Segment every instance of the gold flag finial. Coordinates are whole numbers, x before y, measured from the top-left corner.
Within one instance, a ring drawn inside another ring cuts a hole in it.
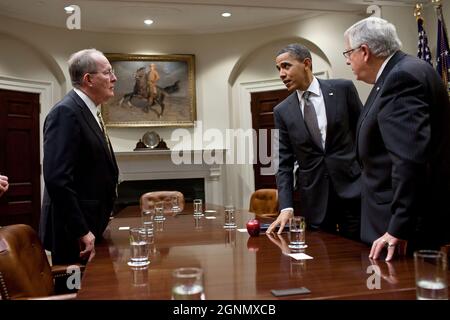
[[[414,15],[418,21],[419,18],[422,18],[422,14],[423,4],[421,3],[416,3],[414,11]]]

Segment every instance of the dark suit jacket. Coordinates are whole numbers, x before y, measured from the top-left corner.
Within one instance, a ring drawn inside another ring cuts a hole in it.
[[[72,90],[56,105],[52,109],[47,116],[44,125],[44,155],[43,166],[45,186],[40,228],[40,235],[46,249],[52,251],[52,257],[58,263],[69,263],[76,262],[80,251],[77,239],[91,231],[96,236],[96,242],[100,240],[101,236],[107,225],[116,195],[116,187],[118,179],[118,169],[113,151],[109,152],[109,147],[95,118],[80,97]]]
[[[417,242],[432,242],[436,244],[447,240],[450,227],[448,223],[450,194],[450,108],[448,95],[437,73],[428,63],[398,51],[388,63],[371,92],[365,105],[358,124],[357,137],[357,154],[363,167],[362,174],[362,208],[361,235],[363,241],[371,243],[387,231],[399,239],[410,240],[413,244]]]
[[[353,199],[360,196],[360,187],[359,183],[360,169],[355,157],[354,142],[357,121],[362,106],[355,87],[350,80],[319,80],[325,104],[327,120],[327,130],[325,146],[325,151],[313,142],[304,122],[296,91],[274,108],[275,127],[279,130],[279,166],[276,176],[279,198],[280,209],[293,206],[293,170],[294,160],[298,161],[299,167],[297,171],[300,197],[301,214],[307,217],[309,223],[319,225],[326,216],[330,178],[338,195],[344,199]]]

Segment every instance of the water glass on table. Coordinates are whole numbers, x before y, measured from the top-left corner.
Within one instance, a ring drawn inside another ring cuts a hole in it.
[[[230,205],[226,205],[224,209],[225,216],[224,217],[224,228],[229,229],[236,228],[235,211],[235,210],[234,206]]]
[[[416,296],[418,300],[448,300],[447,259],[446,255],[444,252],[432,250],[419,250],[414,252],[415,279],[416,281]]]
[[[203,281],[203,270],[200,268],[195,268],[191,267],[189,268],[179,268],[174,270],[172,274],[173,285],[172,286],[172,300],[205,300]]]
[[[153,222],[155,213],[154,210],[143,210],[141,215],[142,221],[142,226],[145,227],[149,227],[153,228]]]
[[[128,263],[129,266],[134,267],[142,267],[147,266],[150,262],[148,258],[149,252],[150,236],[150,232],[147,228],[143,227],[134,227],[129,229],[129,238],[131,254],[130,255],[130,260]],[[153,230],[151,233],[152,240],[153,238]]]
[[[171,200],[171,204],[172,206],[171,211],[175,214],[180,213],[181,211],[181,209],[179,205],[179,200],[178,196],[172,196]]]
[[[194,216],[203,216],[203,208],[202,199],[194,199],[193,203],[194,209]]]
[[[289,234],[290,242],[288,246],[289,248],[294,249],[303,249],[307,247],[305,243],[305,231],[306,227],[305,218],[302,216],[295,216],[289,219]]]
[[[161,202],[157,202],[155,205],[155,212],[154,221],[163,221],[165,220],[164,213],[164,204],[161,200]]]

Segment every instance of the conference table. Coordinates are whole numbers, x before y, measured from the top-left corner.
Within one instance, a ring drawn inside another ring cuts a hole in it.
[[[204,275],[204,291],[206,300],[249,300],[296,299],[415,299],[414,264],[412,257],[401,257],[389,262],[382,260],[374,261],[368,258],[369,249],[367,245],[325,232],[307,230],[306,235],[307,248],[302,252],[313,259],[297,260],[290,256],[288,233],[266,235],[263,231],[259,236],[251,237],[244,229],[247,221],[255,215],[245,210],[236,210],[237,229],[229,230],[223,228],[224,220],[224,207],[211,204],[205,204],[206,217],[194,218],[191,204],[187,204],[183,212],[176,214],[167,214],[165,222],[155,225],[154,242],[150,247],[150,265],[146,268],[131,268],[127,263],[130,257],[129,233],[126,227],[141,226],[140,206],[129,206],[112,218],[104,234],[104,240],[96,245],[96,257],[87,265],[78,294],[78,299],[171,300],[172,273],[174,269],[182,267],[201,267]],[[280,290],[306,287],[311,293],[275,297],[270,290]]]

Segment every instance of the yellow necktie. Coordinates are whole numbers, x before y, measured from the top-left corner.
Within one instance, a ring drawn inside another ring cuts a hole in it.
[[[109,138],[107,134],[105,126],[103,120],[100,110],[97,110],[97,116],[99,120],[100,125],[104,136],[104,138],[108,148],[108,152],[110,153],[111,156],[111,147]]]
[[[107,134],[105,126],[103,120],[100,110],[97,110],[97,115],[105,140],[107,144],[109,154],[112,159],[112,149],[109,138]],[[116,182],[115,191],[115,196],[117,199],[118,195],[118,185]]]

